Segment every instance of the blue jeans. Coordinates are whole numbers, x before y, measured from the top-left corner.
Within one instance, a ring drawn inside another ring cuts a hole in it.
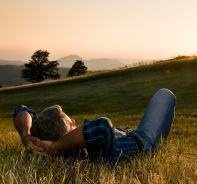
[[[155,149],[157,148],[161,141],[161,140],[166,141],[174,118],[175,112],[176,98],[174,94],[170,91],[166,89],[161,89],[154,95],[150,101],[145,113],[137,129],[129,133],[138,137],[141,141],[143,145],[144,149],[144,150],[147,154],[149,152],[154,153]]]
[[[99,156],[100,156],[105,160],[111,161],[113,166],[118,160],[126,160],[129,158],[139,154],[142,150],[146,153],[153,153],[160,143],[161,137],[165,140],[167,139],[174,117],[174,112],[176,100],[172,92],[166,89],[161,89],[154,95],[150,101],[146,111],[139,125],[136,130],[126,129],[127,135],[118,136],[115,134],[113,126],[111,122],[108,118],[101,118],[95,119],[91,121],[85,120],[84,122],[83,135],[86,147],[87,147],[88,153],[93,160]]]

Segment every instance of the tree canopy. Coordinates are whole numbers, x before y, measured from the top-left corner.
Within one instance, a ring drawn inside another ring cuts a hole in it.
[[[68,75],[66,76],[72,77],[73,76],[77,76],[85,74],[87,71],[87,67],[83,64],[85,63],[80,60],[76,60],[76,61],[73,65],[71,69],[68,71]]]
[[[48,58],[50,53],[48,51],[44,50],[36,50],[31,57],[31,61],[30,59],[28,64],[27,62],[24,66],[25,66],[25,70],[24,68],[21,73],[21,77],[26,79],[29,82],[35,83],[36,82],[41,82],[45,80],[46,79],[56,79],[60,78],[60,74],[58,73],[58,69],[57,67],[59,64],[57,60],[55,61],[49,61]]]

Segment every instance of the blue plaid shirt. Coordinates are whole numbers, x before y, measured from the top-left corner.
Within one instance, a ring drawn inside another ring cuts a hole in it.
[[[20,105],[16,107],[13,114],[13,120],[14,120],[18,112],[22,111],[26,111],[27,112],[31,115],[32,119],[32,121],[36,119],[37,115],[34,111],[27,107],[23,105]]]
[[[133,157],[139,153],[138,147],[136,143],[128,134],[132,132],[132,130],[128,128],[127,127],[126,131],[121,131],[113,127],[112,123],[111,122],[108,118],[99,118],[91,121],[87,120],[84,121],[84,127],[83,132],[85,144],[86,144],[88,153],[94,158],[99,156],[100,159],[103,159],[109,161],[114,165],[119,161],[128,160],[128,159]],[[110,128],[109,126],[106,122],[107,120],[110,124]]]

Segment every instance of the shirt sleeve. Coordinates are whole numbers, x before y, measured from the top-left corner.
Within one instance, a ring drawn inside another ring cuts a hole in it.
[[[28,112],[31,116],[32,117],[32,121],[36,119],[37,115],[34,111],[26,106],[22,105],[20,105],[16,107],[13,114],[13,120],[14,120],[16,116],[18,113],[18,112],[23,111]]]

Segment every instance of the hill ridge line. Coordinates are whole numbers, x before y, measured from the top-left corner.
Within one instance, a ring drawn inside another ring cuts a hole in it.
[[[163,65],[174,64],[178,64],[192,62],[197,61],[197,59],[190,60],[186,59],[182,60],[167,60],[150,64],[141,65],[137,66],[132,66],[126,67],[110,70],[104,70],[98,71],[99,73],[88,74],[86,75],[77,76],[66,78],[61,78],[61,79],[45,81],[38,83],[24,84],[16,86],[9,86],[1,88],[0,87],[0,92],[2,92],[12,90],[24,89],[29,88],[41,86],[45,86],[58,84],[75,81],[84,80],[90,78],[95,78],[101,76],[105,77],[110,76],[115,74],[119,74],[119,75],[127,71],[128,72],[132,71],[133,70],[136,72],[144,69],[147,71],[148,68],[152,68]]]

